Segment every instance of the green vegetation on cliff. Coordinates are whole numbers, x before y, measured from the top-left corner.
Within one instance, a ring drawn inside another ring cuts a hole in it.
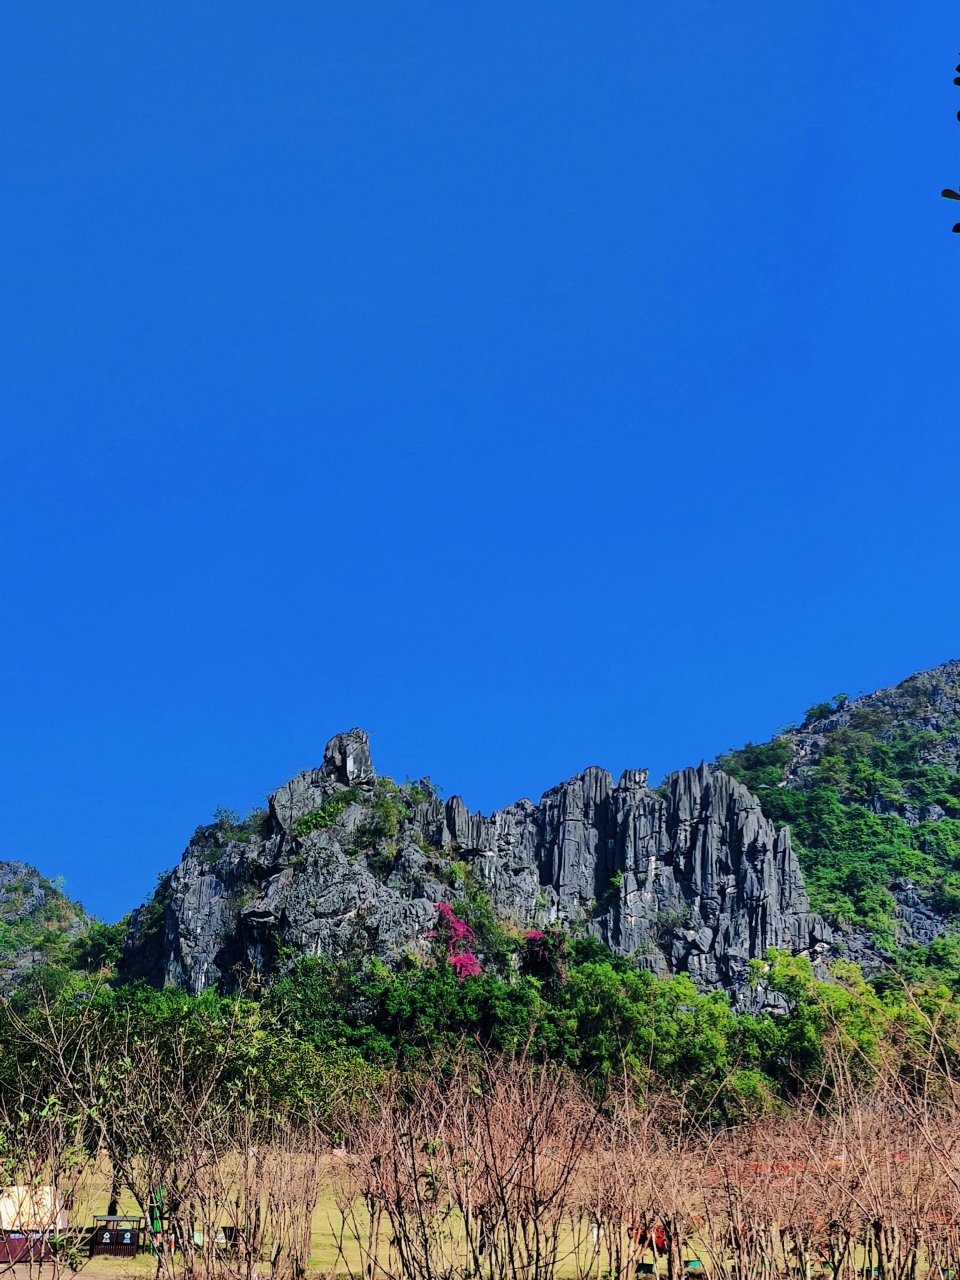
[[[960,953],[949,933],[920,946],[904,926],[902,892],[911,891],[931,917],[931,933],[950,925],[960,916],[960,780],[956,753],[960,721],[951,714],[939,722],[914,700],[908,717],[900,706],[875,705],[876,696],[849,705],[842,697],[810,709],[803,727],[787,730],[767,744],[751,744],[720,757],[717,764],[758,794],[765,815],[778,824],[789,824],[813,907],[844,929],[862,929],[913,978],[933,970],[960,989]],[[923,727],[932,720],[937,729]]]
[[[14,985],[22,973],[35,965],[59,962],[68,966],[80,961],[77,949],[79,937],[89,927],[89,921],[82,907],[64,894],[60,885],[40,875],[34,868],[23,862],[0,862],[0,989]]]

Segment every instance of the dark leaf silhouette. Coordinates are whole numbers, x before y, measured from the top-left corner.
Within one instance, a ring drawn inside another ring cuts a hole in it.
[[[941,197],[955,200],[960,200],[960,192],[950,189],[944,189],[941,193]]]

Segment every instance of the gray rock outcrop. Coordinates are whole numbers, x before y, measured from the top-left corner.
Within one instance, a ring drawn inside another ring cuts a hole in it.
[[[422,946],[441,900],[458,901],[466,875],[488,895],[496,912],[529,927],[555,923],[588,930],[658,974],[686,972],[700,988],[743,992],[749,962],[774,946],[821,961],[832,946],[831,930],[811,909],[787,829],[776,832],[753,794],[729,776],[704,766],[675,773],[656,792],[648,787],[646,770],[627,770],[616,784],[609,773],[595,766],[544,794],[538,805],[523,799],[489,816],[470,812],[458,796],[443,803],[425,782],[400,788],[376,776],[366,734],[356,729],[329,741],[321,768],[300,774],[272,795],[268,812],[236,828],[221,823],[200,829],[154,900],[134,914],[125,954],[125,971],[198,992],[208,986],[230,987],[241,974],[269,974],[280,948],[318,955],[376,955],[388,960]]]
[[[9,995],[28,971],[48,962],[59,941],[74,939],[89,926],[90,921],[80,904],[70,901],[58,887],[26,862],[17,861],[0,861],[0,988],[0,995]]]

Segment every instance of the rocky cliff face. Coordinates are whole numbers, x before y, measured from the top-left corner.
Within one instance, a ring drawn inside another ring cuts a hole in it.
[[[536,805],[524,799],[488,817],[470,812],[457,796],[443,803],[425,782],[400,788],[375,773],[365,732],[354,730],[330,740],[321,767],[298,776],[271,796],[269,809],[241,824],[220,823],[198,830],[177,868],[162,882],[153,901],[134,914],[126,946],[124,971],[198,992],[208,986],[229,987],[243,974],[269,973],[281,948],[321,955],[376,955],[388,960],[420,946],[442,900],[457,901],[466,877],[488,894],[495,911],[526,926],[554,923],[587,929],[657,973],[688,972],[700,988],[742,989],[749,961],[773,945],[820,960],[830,949],[831,931],[811,910],[787,830],[777,833],[750,792],[730,777],[703,765],[671,775],[657,792],[649,789],[645,770],[626,771],[617,784],[606,771],[593,767],[546,793]]]

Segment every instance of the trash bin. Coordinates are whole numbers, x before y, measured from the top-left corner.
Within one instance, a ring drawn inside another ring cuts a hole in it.
[[[90,1235],[90,1257],[103,1256],[129,1258],[135,1257],[139,1250],[144,1221],[142,1217],[128,1217],[104,1216],[94,1218],[94,1223]]]

